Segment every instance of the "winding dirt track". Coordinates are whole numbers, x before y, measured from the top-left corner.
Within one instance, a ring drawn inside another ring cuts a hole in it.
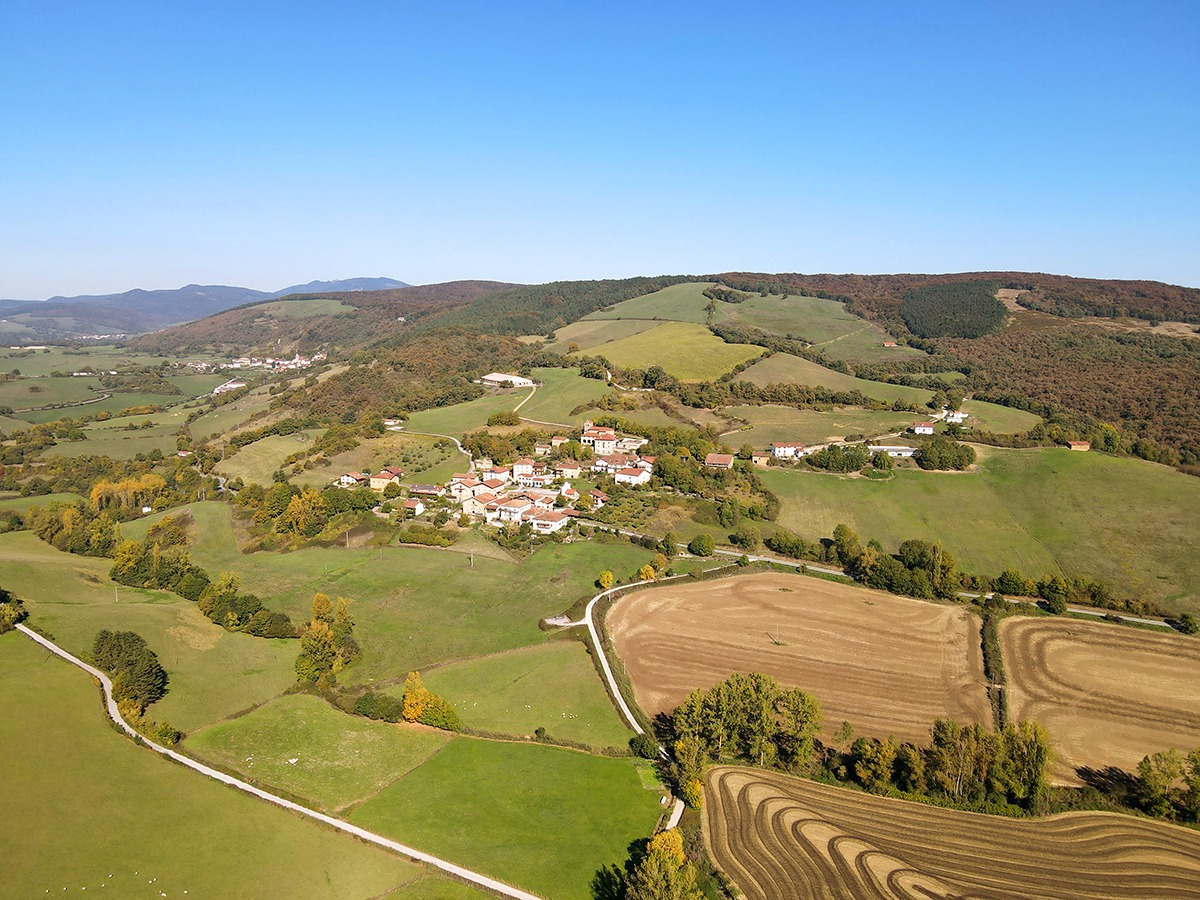
[[[1045,726],[1052,737],[1057,758],[1053,773],[1056,782],[1079,783],[1074,771],[1077,766],[1103,767],[1113,765],[1132,771],[1144,756],[1173,746],[1185,752],[1200,746],[1200,641],[1176,635],[1159,634],[1106,624],[1043,618],[1012,618],[1001,624],[1001,643],[1007,671],[1009,712],[1011,720],[1034,719]]]
[[[1200,898],[1200,832],[1147,820],[1107,813],[1074,813],[1037,820],[1006,819],[873,796],[760,770],[724,767],[709,772],[704,807],[704,836],[714,858],[750,900],[790,900],[797,897],[860,900],[871,898],[1030,898]]]
[[[799,687],[812,693],[821,703],[826,734],[848,720],[859,734],[915,740],[927,738],[930,725],[938,717],[990,724],[990,712],[985,693],[977,620],[960,607],[943,606],[797,575],[763,574],[699,582],[684,580],[631,594],[616,601],[605,621],[616,650],[630,676],[638,704],[650,715],[674,709],[693,689],[709,687],[737,671],[769,674],[786,687]]]

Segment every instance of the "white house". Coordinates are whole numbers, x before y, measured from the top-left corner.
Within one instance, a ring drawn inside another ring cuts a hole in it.
[[[918,422],[913,425],[912,428],[913,433],[920,435],[933,435],[935,432],[935,425],[931,422]]]
[[[521,376],[503,373],[489,373],[480,379],[483,384],[496,387],[505,387],[509,386],[522,388],[534,386],[534,381],[530,379]]]
[[[632,467],[618,470],[613,476],[616,483],[634,486],[639,486],[648,483],[651,477],[650,472],[643,468],[636,467]]]
[[[360,472],[350,472],[341,475],[336,479],[335,484],[340,487],[347,488],[353,488],[370,484],[370,476]]]
[[[532,459],[526,458],[521,458],[514,462],[512,468],[512,474],[513,478],[518,478],[523,475],[532,475],[534,472],[534,464]]]
[[[211,393],[215,396],[228,392],[237,390],[246,386],[246,382],[236,379],[231,379],[213,389]]]
[[[884,452],[888,456],[894,458],[910,458],[915,454],[916,448],[903,445],[869,445],[868,449],[871,453]]]
[[[422,500],[418,498],[409,498],[404,500],[402,506],[408,516],[419,516],[423,514],[426,508]]]
[[[568,524],[570,517],[565,513],[554,510],[548,510],[535,513],[527,518],[536,533],[547,534],[559,531]]]
[[[796,442],[776,442],[771,444],[771,452],[774,457],[778,459],[793,459],[804,455],[805,444]]]
[[[498,504],[497,513],[499,520],[506,523],[511,522],[519,523],[523,515],[533,510],[533,503],[526,498],[515,498]]]
[[[611,429],[592,427],[585,427],[581,434],[581,444],[592,447],[596,456],[609,456],[617,451],[617,436]]]

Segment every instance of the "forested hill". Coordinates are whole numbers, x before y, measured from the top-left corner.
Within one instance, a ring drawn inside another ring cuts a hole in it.
[[[387,342],[427,316],[515,287],[509,283],[486,281],[458,281],[440,284],[415,286],[379,291],[352,291],[293,295],[283,299],[274,299],[229,310],[208,318],[136,338],[129,343],[133,348],[152,352],[193,352],[208,350],[239,355],[259,350],[276,354],[299,351],[350,349]]]

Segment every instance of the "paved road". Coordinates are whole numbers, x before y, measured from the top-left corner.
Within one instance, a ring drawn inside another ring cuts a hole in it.
[[[108,714],[119,727],[131,736],[139,738],[152,750],[204,775],[267,801],[323,823],[331,827],[407,857],[428,864],[457,877],[506,897],[522,900],[542,900],[537,896],[493,879],[335,818],[323,814],[270,793],[234,777],[199,763],[189,757],[155,743],[138,734],[122,717],[112,694],[111,680],[106,674],[82,661],[22,624],[15,626],[34,641],[97,678],[103,686]]]

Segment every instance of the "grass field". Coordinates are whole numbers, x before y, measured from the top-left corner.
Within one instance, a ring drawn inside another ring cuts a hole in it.
[[[12,510],[22,514],[37,506],[47,506],[53,503],[71,503],[85,499],[78,495],[71,493],[57,493],[44,495],[24,497],[11,495],[0,497],[0,510]]]
[[[278,695],[294,681],[293,665],[298,649],[297,641],[264,639],[225,631],[205,618],[191,602],[170,593],[115,586],[107,577],[111,561],[61,553],[27,532],[0,535],[0,584],[26,601],[33,623],[55,635],[60,644],[75,654],[89,653],[96,633],[103,629],[137,631],[158,655],[171,680],[168,696],[151,708],[153,715],[185,730],[197,728]]]
[[[307,470],[289,479],[296,484],[322,487],[342,473],[353,471],[371,473],[379,471],[384,465],[399,465],[405,472],[404,483],[440,483],[448,480],[456,472],[466,471],[469,459],[447,440],[399,432],[387,431],[380,437],[362,441],[356,448],[330,457],[330,465]],[[440,439],[446,446],[436,446]]]
[[[251,390],[246,396],[225,404],[201,416],[190,426],[193,436],[198,440],[223,434],[230,431],[245,422],[253,416],[267,409],[271,400],[267,386]]]
[[[187,738],[184,746],[189,755],[237,771],[257,784],[283,790],[333,814],[370,797],[441,749],[450,739],[450,734],[418,726],[393,724],[347,715],[317,697],[302,694],[282,697],[246,715],[217,724]]]
[[[682,381],[703,381],[715,379],[739,364],[755,358],[764,352],[762,348],[750,345],[728,344],[715,336],[702,325],[679,322],[667,322],[655,328],[605,344],[602,354],[614,365],[626,368],[648,368],[656,364]]]
[[[411,881],[415,892],[397,896],[419,898],[424,869],[215,782],[158,757],[113,731],[104,715],[96,686],[85,673],[52,656],[19,633],[0,636],[0,692],[4,697],[4,715],[0,717],[0,751],[4,759],[4,790],[0,792],[0,836],[7,860],[0,894],[9,897],[81,895],[81,891],[115,897],[294,897],[353,900],[384,895]]]
[[[315,591],[354,599],[355,636],[363,649],[363,659],[341,674],[341,681],[353,683],[402,678],[410,670],[542,643],[547,636],[536,627],[540,618],[557,613],[594,590],[593,581],[603,569],[627,578],[652,557],[650,552],[626,543],[608,544],[585,542],[546,545],[522,562],[475,553],[473,561],[469,553],[425,548],[387,547],[381,549],[309,548],[284,554],[260,553],[249,556],[239,553],[232,536],[228,506],[212,502],[191,505],[200,540],[192,549],[193,558],[210,572],[233,571],[241,576],[244,589],[258,594],[269,607],[287,612],[297,621],[304,620]]]
[[[632,760],[597,757],[544,745],[496,742],[460,737],[398,782],[384,790],[349,816],[352,822],[556,900],[582,900],[593,897],[588,885],[599,868],[625,860],[630,842],[650,834],[660,813],[659,794],[643,788]]]
[[[583,319],[556,330],[555,340],[546,344],[546,349],[560,353],[569,353],[571,344],[575,344],[580,350],[603,354],[598,348],[605,343],[639,333],[656,326],[656,322],[652,320],[634,319],[615,320],[611,319]],[[543,336],[530,336],[529,340],[544,340]]]
[[[18,411],[58,404],[76,403],[100,395],[99,381],[93,377],[47,377],[22,378],[0,383],[0,406],[9,406]]]
[[[273,435],[246,445],[216,465],[217,472],[231,479],[241,477],[246,484],[257,483],[268,487],[272,484],[274,473],[282,467],[287,457],[306,448],[312,441],[324,433],[324,429],[309,429],[290,435]]]
[[[798,441],[808,445],[843,439],[846,435],[861,434],[871,438],[885,433],[902,431],[911,425],[914,417],[912,413],[877,412],[855,407],[840,407],[827,410],[804,410],[780,406],[765,405],[729,407],[721,410],[724,414],[749,421],[752,428],[724,435],[723,440],[735,449],[748,442],[756,449],[767,449],[772,442]]]
[[[795,296],[787,299],[773,295],[768,297],[751,296],[739,304],[718,303],[716,322],[723,324],[741,324],[754,327],[783,336],[790,336],[807,341],[831,358],[853,362],[886,363],[891,360],[902,360],[921,355],[922,351],[905,346],[885,348],[884,341],[895,341],[894,337],[875,324],[850,314],[843,304],[828,299]]]
[[[900,399],[922,406],[932,398],[932,391],[861,379],[828,369],[815,363],[788,354],[778,353],[753,365],[738,375],[736,380],[745,380],[760,386],[766,386],[773,383],[789,383],[822,386],[839,391],[860,391],[866,396],[888,402]]]
[[[702,293],[714,284],[712,282],[677,284],[649,294],[627,300],[591,314],[581,321],[628,319],[656,319],[703,324],[707,321],[707,306],[710,301]]]
[[[80,349],[56,347],[33,351],[18,351],[0,347],[0,371],[11,372],[15,367],[25,376],[47,376],[56,371],[63,372],[80,371],[90,366],[94,370],[113,370],[132,365],[157,365],[163,361],[163,357],[128,350],[108,345],[96,345]],[[211,360],[206,355],[187,356],[186,360]],[[178,361],[184,358],[167,357],[172,361]]]
[[[496,413],[510,411],[529,395],[529,389],[511,389],[488,395],[463,403],[413,413],[405,423],[405,431],[422,432],[459,436],[469,430],[486,425],[487,418]]]
[[[982,401],[966,400],[962,405],[962,410],[970,414],[965,425],[997,433],[1009,434],[1028,431],[1041,421],[1040,417],[1025,411]]]
[[[177,432],[186,414],[180,416],[179,424],[156,424],[149,428],[126,430],[121,424],[112,425],[110,421],[85,428],[86,438],[80,441],[61,441],[44,453],[46,457],[58,455],[69,457],[88,455],[102,455],[117,459],[131,459],[139,453],[148,454],[156,449],[165,455],[173,455],[177,448]],[[110,420],[123,423],[145,421],[147,417],[133,417],[129,419]]]
[[[1033,719],[1048,729],[1055,749],[1054,774],[1059,781],[1078,785],[1075,768],[1082,765],[1099,769],[1114,765],[1133,773],[1143,756],[1174,746],[1186,752],[1200,745],[1200,697],[1194,688],[1200,676],[1200,641],[1180,635],[1159,634],[1101,623],[1057,619],[1013,617],[1001,622],[1001,642],[1008,679],[1007,693],[1011,719]]]
[[[799,896],[859,900],[882,897],[1097,898],[1200,898],[1200,834],[1187,828],[1112,813],[1084,812],[1031,820],[988,816],[866,794],[760,770],[718,767],[708,773],[703,814],[706,843],[717,862],[750,900],[789,900]]]
[[[533,377],[541,383],[534,395],[518,412],[522,417],[539,421],[577,425],[589,416],[588,412],[572,415],[572,409],[602,397],[608,390],[605,381],[581,377],[576,369],[540,368],[533,371]],[[591,416],[597,414],[592,410]]]
[[[765,484],[783,501],[779,524],[808,537],[828,536],[839,522],[847,522],[865,540],[876,537],[892,553],[906,538],[941,540],[966,571],[995,574],[1010,565],[1035,579],[1056,571],[1105,580],[1118,597],[1148,597],[1171,611],[1200,611],[1200,540],[1193,524],[1200,520],[1200,480],[1139,460],[1057,449],[1009,450],[982,447],[976,472],[946,473],[899,470],[887,481],[772,469],[761,472]]]
[[[455,704],[466,727],[530,738],[538,727],[544,727],[551,737],[585,743],[597,747],[625,747],[632,734],[622,723],[597,674],[586,648],[578,641],[559,641],[531,648],[434,668],[423,674],[426,686]]]
[[[701,583],[675,582],[623,596],[607,613],[606,626],[629,676],[639,705],[650,716],[674,710],[694,689],[706,689],[737,672],[762,672],[787,687],[799,687],[813,694],[822,704],[824,734],[829,735],[848,720],[858,734],[923,741],[936,717],[989,724],[991,715],[985,693],[977,619],[960,606],[943,606],[793,574],[774,573],[724,578]]]

